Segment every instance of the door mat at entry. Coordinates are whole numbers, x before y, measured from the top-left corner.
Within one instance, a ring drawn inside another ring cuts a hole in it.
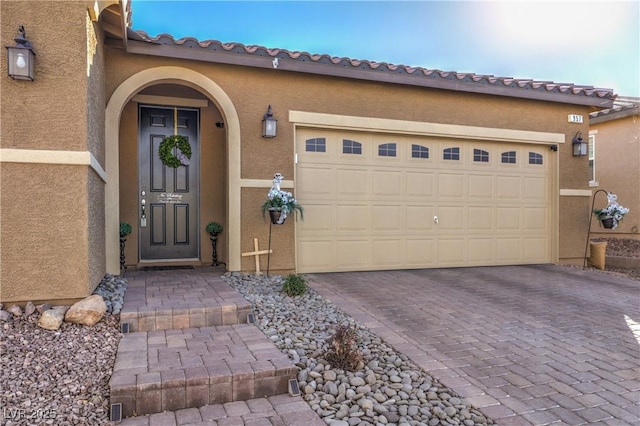
[[[146,266],[141,269],[144,271],[158,271],[177,270],[190,270],[195,269],[195,267],[191,265],[186,265],[182,266]]]

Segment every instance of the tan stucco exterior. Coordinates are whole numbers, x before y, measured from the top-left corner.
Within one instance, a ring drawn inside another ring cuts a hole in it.
[[[591,230],[593,237],[599,237],[640,238],[640,115],[636,107],[636,113],[617,118],[612,114],[611,120],[604,120],[591,125],[589,134],[595,138],[595,157],[596,179],[591,186],[592,191],[602,190],[615,193],[618,197],[618,202],[631,210],[614,230],[606,230],[594,219]],[[604,208],[607,204],[606,195],[600,192],[595,200],[595,208]]]
[[[578,130],[587,135],[589,125],[568,123],[568,114],[589,115],[590,106],[404,85],[236,65],[129,53],[119,43],[106,43],[98,22],[91,21],[86,2],[63,2],[51,7],[28,7],[36,2],[2,2],[2,43],[10,45],[17,24],[24,25],[38,55],[35,83],[8,80],[4,62],[2,70],[2,278],[1,301],[16,301],[77,298],[90,294],[104,273],[119,273],[118,223],[123,220],[135,226],[126,243],[126,265],[138,266],[138,105],[152,99],[169,106],[202,102],[200,133],[200,264],[211,263],[211,244],[203,229],[210,220],[222,223],[225,229],[218,242],[218,254],[229,270],[254,271],[254,258],[240,254],[253,251],[253,238],[258,238],[261,250],[267,248],[270,228],[260,210],[275,171],[284,174],[288,189],[295,193],[295,131],[307,117],[326,115],[336,118],[314,125],[328,128],[368,130],[391,125],[397,133],[425,135],[432,131],[460,132],[460,137],[499,141],[518,136],[525,142],[557,146],[552,175],[555,187],[552,196],[553,216],[554,258],[562,262],[580,263],[589,220],[589,188],[587,180],[588,158],[571,156],[571,139]],[[275,273],[296,270],[295,221],[288,219],[286,224],[272,228],[270,270]],[[270,104],[278,121],[278,137],[270,139],[261,138],[261,119]],[[58,155],[47,155],[45,150],[63,151]],[[265,271],[266,255],[260,260]]]
[[[2,150],[13,149],[2,153],[1,173],[2,239],[1,247],[0,300],[5,301],[76,299],[90,294],[104,274],[104,186],[102,166],[104,159],[104,64],[101,44],[96,36],[102,29],[88,19],[86,2],[62,2],[50,8],[41,8],[39,2],[0,2],[1,38],[3,45],[12,45],[18,25],[24,25],[28,37],[36,51],[35,82],[14,81],[6,77],[6,62],[2,60],[1,81]],[[57,151],[48,155],[44,150]]]

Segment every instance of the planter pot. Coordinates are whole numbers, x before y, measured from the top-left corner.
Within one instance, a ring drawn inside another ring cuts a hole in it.
[[[614,226],[614,218],[612,217],[606,217],[601,219],[602,226],[607,229],[612,229]]]
[[[273,224],[284,224],[285,220],[286,220],[286,216],[282,217],[282,212],[281,210],[273,209],[269,209],[269,213],[271,222]]]

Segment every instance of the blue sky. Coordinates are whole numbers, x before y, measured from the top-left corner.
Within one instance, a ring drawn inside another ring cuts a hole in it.
[[[167,32],[177,39],[188,36],[202,41],[210,39],[335,56],[453,71],[579,84],[612,89],[621,96],[640,97],[640,1],[500,1],[283,1],[186,1],[132,0],[132,27],[154,36]]]

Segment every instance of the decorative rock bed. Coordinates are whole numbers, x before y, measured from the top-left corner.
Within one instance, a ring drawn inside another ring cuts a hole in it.
[[[299,385],[304,398],[318,415],[328,424],[336,426],[359,425],[480,425],[493,424],[493,420],[488,419],[479,411],[471,407],[453,392],[421,370],[404,355],[398,353],[390,346],[311,289],[305,295],[292,298],[281,293],[282,277],[269,277],[227,272],[224,279],[253,304],[257,325],[283,353],[287,353],[300,369],[298,376]],[[346,371],[332,367],[324,357],[329,348],[327,341],[341,324],[356,328],[359,336],[359,347],[363,361],[355,372]]]

